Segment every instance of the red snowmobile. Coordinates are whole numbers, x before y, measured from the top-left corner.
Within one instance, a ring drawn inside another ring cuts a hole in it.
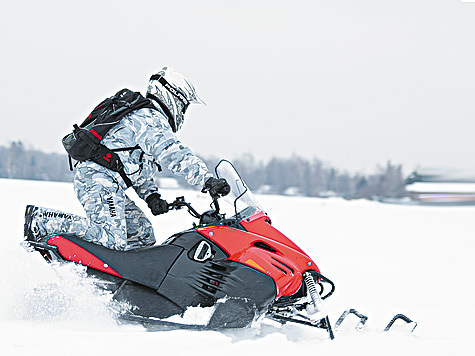
[[[181,196],[168,206],[171,211],[186,208],[191,215],[200,221],[190,229],[176,234],[158,246],[123,251],[113,250],[83,240],[74,236],[56,235],[46,238],[44,243],[26,241],[48,261],[71,262],[86,266],[87,272],[114,294],[112,299],[129,303],[134,307],[122,315],[120,319],[141,323],[150,328],[168,328],[213,329],[246,327],[258,318],[267,317],[282,323],[293,322],[327,330],[330,338],[334,337],[331,325],[321,302],[333,294],[335,287],[331,280],[324,276],[313,260],[293,242],[273,226],[270,220],[230,162],[223,160],[216,166],[216,175],[227,180],[231,187],[231,192],[225,199],[232,200],[233,216],[227,217],[221,212],[217,196],[213,197],[212,209],[200,214]],[[163,320],[175,315],[182,315],[188,307],[214,307],[213,312],[206,325],[191,325]]]

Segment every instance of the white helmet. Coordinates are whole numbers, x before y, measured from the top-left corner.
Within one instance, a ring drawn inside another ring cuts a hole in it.
[[[151,76],[147,90],[147,97],[157,102],[168,117],[170,125],[173,131],[176,132],[181,128],[184,120],[184,115],[190,103],[204,103],[197,95],[193,85],[184,78],[184,76],[169,67],[165,67],[157,73]]]

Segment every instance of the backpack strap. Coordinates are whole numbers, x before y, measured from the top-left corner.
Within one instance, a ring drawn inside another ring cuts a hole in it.
[[[165,114],[168,119],[169,124],[172,129],[173,132],[177,132],[176,127],[175,121],[173,118],[173,116],[170,111],[165,104],[162,103],[155,95],[148,93],[147,93],[146,97],[149,99],[151,99],[157,103],[158,103],[160,107]]]
[[[129,147],[113,149],[111,151],[115,152],[126,151],[131,151],[136,149],[140,149],[140,147],[137,143],[137,145],[133,147]],[[157,166],[158,172],[162,172],[162,168],[160,164],[154,161],[153,161],[156,166]],[[139,161],[142,162],[143,157],[145,153],[142,151],[140,156]]]
[[[98,144],[94,150],[94,154],[91,158],[91,160],[100,165],[115,172],[118,172],[125,183],[127,187],[133,186],[131,181],[126,174],[124,170],[124,165],[115,151],[109,148],[102,144]]]
[[[125,173],[124,169],[122,167],[122,169],[118,171],[118,172],[123,180],[127,187],[128,188],[132,186],[132,183],[128,176]]]
[[[69,165],[70,170],[72,173],[73,169],[73,166],[72,159],[70,155],[68,155]]]
[[[114,152],[127,151],[132,151],[138,149],[140,149],[140,147],[137,143],[137,145],[133,147],[128,147],[112,149],[110,150]]]

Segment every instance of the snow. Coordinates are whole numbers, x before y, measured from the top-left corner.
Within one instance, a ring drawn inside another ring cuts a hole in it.
[[[107,307],[110,295],[98,294],[75,266],[50,266],[36,253],[28,253],[21,247],[24,209],[26,204],[36,204],[83,215],[82,208],[76,199],[71,184],[0,179],[0,193],[3,203],[0,207],[1,225],[0,273],[2,284],[0,291],[0,349],[3,355],[42,355],[61,353],[69,355],[128,355],[143,352],[180,355],[239,354],[296,354],[315,353],[333,355],[363,354],[372,355],[428,354],[433,355],[466,354],[474,345],[473,275],[475,271],[475,207],[439,207],[386,204],[362,200],[348,201],[338,198],[328,199],[263,195],[257,197],[270,215],[274,226],[286,234],[314,259],[323,273],[336,284],[336,293],[324,302],[333,324],[345,309],[354,308],[369,318],[363,331],[355,331],[349,324],[356,324],[358,320],[349,318],[336,333],[336,340],[330,341],[324,331],[298,325],[280,325],[270,321],[263,321],[247,329],[222,332],[181,330],[154,332],[146,332],[141,326],[117,324]],[[176,231],[190,227],[193,219],[183,210],[152,218],[160,242]],[[176,196],[183,195],[199,210],[207,209],[209,201],[204,194],[194,191],[163,189],[163,196],[170,201]],[[411,335],[412,325],[398,324],[394,331],[381,331],[396,313],[403,313],[419,324]],[[191,317],[199,313],[191,311]]]
[[[166,178],[160,178],[158,184],[160,188],[165,189],[179,189],[180,187],[180,186],[177,180],[173,178],[169,178],[165,177]]]

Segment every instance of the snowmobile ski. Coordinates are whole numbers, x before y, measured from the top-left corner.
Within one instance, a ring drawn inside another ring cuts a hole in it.
[[[396,314],[387,325],[384,330],[385,331],[389,331],[394,324],[397,320],[402,320],[408,324],[409,324],[413,323],[414,325],[412,329],[411,330],[411,334],[417,326],[417,322],[415,322],[406,316],[402,314]]]
[[[358,323],[355,327],[355,329],[362,329],[368,319],[368,317],[358,312],[358,311],[354,309],[351,309],[344,311],[335,324],[335,329],[338,329],[342,323],[346,318],[349,314],[352,314],[359,318],[359,322]]]
[[[338,330],[341,325],[346,318],[351,314],[352,314],[359,318],[359,322],[355,325],[355,329],[360,330],[364,328],[367,321],[368,317],[360,313],[354,309],[350,309],[345,311],[344,311],[335,324],[335,330]],[[417,326],[417,322],[415,322],[403,314],[396,314],[390,321],[385,328],[384,331],[389,331],[394,324],[398,320],[402,320],[408,324],[415,324],[411,330],[411,334]]]

